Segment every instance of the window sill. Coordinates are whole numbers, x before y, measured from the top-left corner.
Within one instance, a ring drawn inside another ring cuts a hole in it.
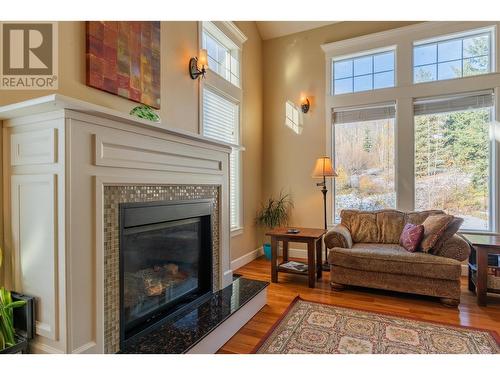
[[[465,230],[459,230],[458,232],[459,234],[484,235],[491,235],[496,236],[500,235],[500,233],[499,233],[495,231],[483,231]]]
[[[235,227],[237,228],[232,228],[230,234],[231,238],[234,237],[238,236],[243,234],[243,227]]]

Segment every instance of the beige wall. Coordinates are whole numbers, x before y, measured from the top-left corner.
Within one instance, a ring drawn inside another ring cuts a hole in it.
[[[315,159],[325,154],[326,137],[325,110],[325,56],[320,47],[321,44],[346,39],[408,25],[410,22],[343,22],[324,27],[279,38],[264,41],[263,55],[264,73],[264,121],[263,200],[271,194],[278,194],[281,189],[292,194],[295,206],[291,218],[291,226],[323,227],[323,211],[322,196],[311,175]],[[285,100],[292,100],[298,104],[302,92],[311,98],[311,109],[304,117],[302,134],[298,135],[284,125]]]
[[[197,55],[198,45],[198,35],[197,22],[161,22],[161,106],[160,115],[164,124],[169,127],[174,127],[198,133],[198,84],[189,77],[187,69],[189,58]],[[86,69],[85,46],[85,22],[59,22],[59,86],[58,93],[98,104],[128,113],[138,103],[86,86],[85,81]],[[10,91],[0,91],[0,105],[12,103],[35,97],[54,93],[54,91],[26,90],[14,90]]]
[[[255,222],[255,214],[260,205],[262,180],[262,167],[263,149],[262,144],[263,128],[262,124],[263,112],[262,92],[263,88],[262,51],[262,42],[256,26],[255,22],[236,22],[236,24],[248,38],[244,45],[242,57],[242,79],[243,97],[242,122],[242,143],[245,148],[243,152],[242,166],[243,174],[242,178],[243,200],[243,233],[231,239],[231,256],[232,260],[236,259],[255,249],[261,245],[260,237],[257,236]]]
[[[244,174],[243,179],[245,185],[243,199],[243,208],[245,217],[243,234],[234,238],[231,243],[231,259],[235,259],[244,254],[257,248],[259,242],[256,234],[253,217],[261,195],[262,115],[262,42],[254,22],[238,22],[237,26],[247,35],[248,39],[243,48],[243,60],[242,81],[245,88],[241,128],[242,132],[242,142],[246,149],[243,155]],[[168,127],[178,128],[197,133],[199,129],[198,119],[199,105],[199,84],[188,76],[188,62],[190,57],[198,55],[198,22],[161,22],[161,108],[160,113],[163,124]],[[128,113],[138,103],[89,87],[85,85],[85,22],[59,22],[59,86],[58,93],[101,105]],[[54,93],[54,91],[0,91],[0,106],[32,98]]]

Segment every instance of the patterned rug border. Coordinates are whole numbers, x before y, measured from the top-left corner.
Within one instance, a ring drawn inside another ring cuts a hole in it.
[[[395,313],[383,312],[383,313],[361,308],[343,306],[331,303],[320,302],[304,299],[299,295],[297,295],[281,315],[276,322],[275,322],[261,339],[251,352],[251,354],[257,354],[257,352],[280,324],[296,303],[300,301],[341,308],[388,316],[434,324],[448,326],[465,329],[486,332],[490,334],[496,342],[499,347],[500,345],[500,334],[493,330],[469,326],[464,326],[454,323],[440,322],[427,319],[417,318],[410,318],[410,317]]]

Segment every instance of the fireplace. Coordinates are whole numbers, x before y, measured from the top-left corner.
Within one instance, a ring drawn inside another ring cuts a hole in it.
[[[120,223],[120,244],[119,248],[120,262],[120,342],[121,347],[131,338],[147,331],[151,328],[207,297],[212,293],[212,234],[211,224],[212,202],[209,198],[185,201],[162,201],[142,203],[120,203],[119,219]]]

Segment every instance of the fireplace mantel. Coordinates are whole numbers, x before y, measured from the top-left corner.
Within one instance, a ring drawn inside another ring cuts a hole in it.
[[[219,261],[220,289],[232,283],[229,243],[229,156],[232,145],[219,142],[195,134],[169,128],[163,124],[146,121],[99,106],[60,95],[51,95],[0,108],[3,136],[3,187],[5,278],[8,287],[37,297],[37,337],[33,345],[35,352],[58,353],[104,353],[104,287],[104,244],[106,235],[104,221],[104,187],[111,186],[215,185],[219,187],[219,220],[218,231],[220,247]]]

